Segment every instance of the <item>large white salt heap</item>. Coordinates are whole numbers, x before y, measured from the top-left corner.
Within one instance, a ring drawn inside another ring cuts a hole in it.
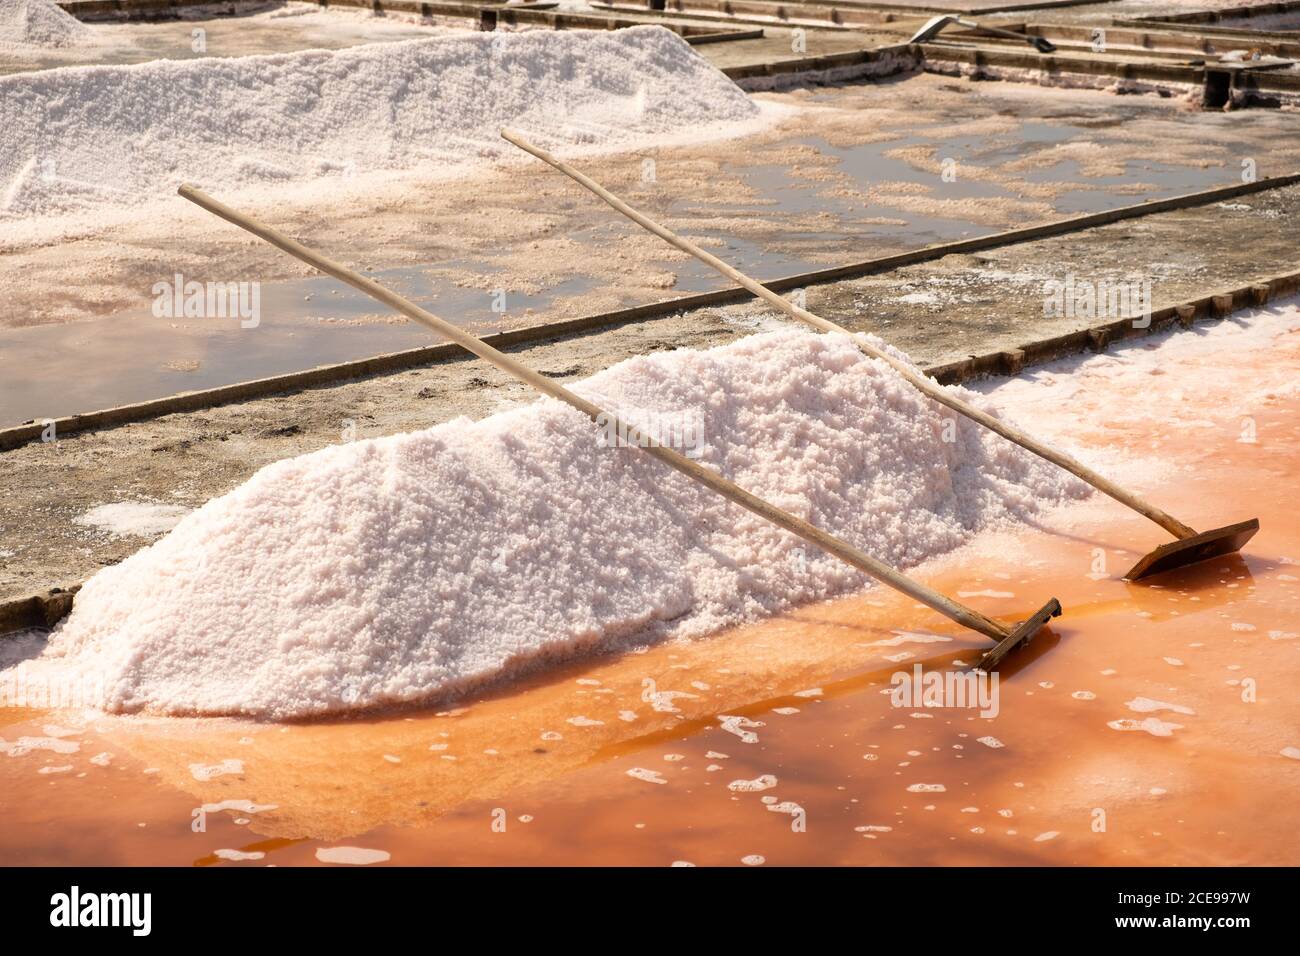
[[[0,49],[7,45],[24,47],[59,48],[74,46],[86,41],[91,33],[90,28],[62,9],[52,0],[0,0]]]
[[[499,128],[513,125],[545,140],[611,147],[757,117],[759,109],[736,85],[695,53],[683,39],[662,27],[650,26],[610,31],[538,31],[476,34],[277,55],[64,68],[0,77],[0,216],[45,215],[101,203],[128,204],[170,195],[184,181],[225,194],[239,188],[399,170],[456,171],[517,151],[500,141]]]
[[[165,538],[88,581],[42,657],[19,665],[24,679],[103,683],[102,709],[183,714],[246,714],[282,718],[421,699],[460,690],[531,659],[671,635],[695,636],[799,603],[860,588],[868,579],[630,447],[602,447],[605,433],[561,402],[541,400],[478,422],[460,419],[424,431],[344,444],[267,466],[240,487],[189,515]],[[697,438],[698,460],[770,500],[903,568],[952,549],[983,529],[1085,492],[1072,478],[961,418],[955,420],[884,366],[863,357],[848,338],[782,330],[707,351],[678,351],[628,360],[574,387],[577,392],[665,437]]]

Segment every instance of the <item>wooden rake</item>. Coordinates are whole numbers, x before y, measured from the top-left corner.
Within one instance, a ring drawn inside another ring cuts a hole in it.
[[[1044,459],[1055,464],[1164,528],[1178,540],[1159,546],[1144,556],[1123,577],[1134,581],[1240,550],[1260,528],[1256,518],[1201,533],[1088,467],[1071,456],[1043,444],[1022,431],[957,398],[951,392],[874,345],[863,335],[854,333],[791,302],[701,248],[639,212],[581,172],[546,151],[526,141],[518,132],[502,129],[501,137],[570,177],[619,212],[678,249],[688,253],[798,321],[825,332],[835,332],[851,336],[863,353],[886,363],[922,393]]]
[[[310,249],[287,236],[218,201],[187,184],[178,190],[181,196],[327,274],[341,280],[395,310],[424,325],[547,396],[567,404],[605,428],[612,424],[620,435],[626,434],[631,444],[702,485],[967,628],[987,636],[997,643],[983,655],[978,667],[990,671],[1015,647],[1030,640],[1050,618],[1062,614],[1059,602],[1054,597],[1030,618],[1008,627],[903,574],[848,543],[754,495],[710,469],[661,444],[630,423],[626,423],[468,333],[354,271]]]

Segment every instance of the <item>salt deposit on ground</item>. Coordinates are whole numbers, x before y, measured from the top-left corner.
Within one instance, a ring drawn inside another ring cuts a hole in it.
[[[96,507],[73,519],[76,524],[95,528],[117,537],[130,536],[151,537],[169,530],[191,509],[183,506],[144,502],[119,502]]]
[[[609,31],[535,31],[513,34],[487,33],[379,44],[342,50],[60,69],[0,76],[0,216],[42,216],[103,204],[126,205],[168,196],[184,181],[224,194],[236,189],[412,169],[456,172],[506,156],[522,162],[522,155],[498,139],[501,126],[518,127],[544,142],[614,148],[651,137],[755,118],[760,111],[737,86],[696,54],[681,37],[659,26]]]
[[[1201,367],[1207,375],[1220,366],[1223,354],[1266,354],[1300,331],[1300,304],[1294,299],[1272,303],[1265,309],[1238,313],[1227,321],[1197,326],[1194,334],[1172,331],[1114,346],[1105,353],[1072,356],[1030,369],[1011,379],[991,379],[971,387],[984,394],[1001,413],[1012,416],[1030,434],[1049,437],[1062,449],[1084,455],[1087,462],[1112,478],[1146,484],[1179,467],[1156,455],[1135,456],[1131,450],[1088,439],[1098,429],[1134,429],[1153,436],[1168,429],[1185,427],[1190,418],[1185,405],[1195,394],[1160,380],[1173,366]],[[1232,392],[1231,399],[1197,411],[1220,424],[1250,413],[1278,399],[1300,393],[1300,383],[1287,374],[1276,377],[1254,372]],[[1154,387],[1165,389],[1166,400],[1160,402],[1108,399],[1102,416],[1095,407],[1106,396],[1142,394]],[[1178,386],[1191,379],[1192,373],[1182,369]]]
[[[0,47],[13,46],[48,48],[63,48],[73,46],[86,41],[91,32],[88,27],[63,10],[52,0],[0,0]]]
[[[161,541],[89,579],[42,658],[20,664],[29,677],[88,675],[104,690],[98,705],[110,711],[206,714],[241,713],[282,718],[421,699],[470,686],[532,659],[668,636],[693,636],[865,585],[865,577],[631,449],[601,447],[605,435],[573,409],[546,399],[474,423],[463,418],[420,432],[346,444],[268,466],[239,488],[192,513]],[[956,423],[891,371],[865,358],[847,338],[784,330],[706,351],[677,351],[630,359],[576,386],[575,390],[633,421],[652,425],[681,419],[705,423],[697,460],[899,567],[957,548],[979,531],[1084,493],[1072,478],[964,420]]]

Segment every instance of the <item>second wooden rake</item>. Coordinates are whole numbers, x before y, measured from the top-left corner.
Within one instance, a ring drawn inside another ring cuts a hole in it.
[[[957,398],[952,392],[875,346],[863,335],[854,333],[791,302],[691,242],[644,215],[570,165],[524,139],[518,132],[502,129],[502,138],[559,170],[625,216],[678,249],[688,253],[798,321],[819,330],[849,335],[863,353],[887,363],[902,377],[927,396],[1040,457],[1055,464],[1157,524],[1176,538],[1144,555],[1124,577],[1128,580],[1136,580],[1240,550],[1260,528],[1256,518],[1203,532],[1199,532],[1063,452],[1041,443],[1022,431]]]

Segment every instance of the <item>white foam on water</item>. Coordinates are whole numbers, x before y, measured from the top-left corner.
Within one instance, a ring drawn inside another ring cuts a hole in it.
[[[502,126],[518,128],[549,146],[564,143],[590,150],[622,147],[676,133],[699,135],[723,123],[748,123],[760,117],[760,108],[674,32],[653,25],[618,30],[490,32],[270,55],[154,61],[140,64],[69,67],[0,77],[0,217],[50,215],[106,205],[121,206],[169,196],[182,181],[225,194],[232,190],[380,174],[417,168],[432,175],[470,171],[505,157],[522,163],[527,157],[498,137]]]
[[[652,770],[645,768],[635,767],[626,771],[626,775],[634,779],[640,780],[644,782],[658,784],[666,784],[667,782],[659,771]]]
[[[318,848],[315,853],[316,858],[319,862],[354,865],[366,865],[388,861],[392,857],[388,852],[379,850],[346,846],[327,848]]]
[[[266,854],[262,851],[241,851],[234,849],[219,849],[214,851],[213,855],[221,859],[232,861],[250,861],[263,859]]]
[[[633,448],[606,447],[606,433],[561,402],[540,400],[477,422],[461,418],[428,430],[344,444],[266,466],[243,485],[188,515],[164,538],[89,579],[40,657],[16,665],[29,676],[53,671],[105,689],[95,705],[112,712],[295,717],[424,700],[464,690],[510,672],[599,648],[625,647],[667,637],[697,637],[804,603],[862,589],[869,578],[686,479]],[[842,336],[783,330],[709,350],[664,352],[630,359],[572,388],[628,419],[690,413],[706,425],[698,462],[903,569],[957,548],[982,530],[1003,526],[1086,492],[1078,481],[968,421],[946,442],[943,410]],[[648,677],[641,697],[660,709],[685,693],[660,691]],[[748,740],[756,723],[723,715],[723,728]]]
[[[0,738],[0,752],[10,757],[24,756],[35,751],[47,751],[59,754],[77,753],[80,749],[80,744],[74,741],[68,741],[53,737],[43,737],[23,736],[12,742],[8,742],[4,738]]]
[[[778,780],[774,775],[764,774],[752,780],[744,779],[734,780],[728,784],[728,789],[734,792],[760,792],[777,786]]]
[[[951,642],[954,638],[923,632],[894,631],[895,637],[866,643],[862,646],[871,647],[892,647],[907,643],[932,643]]]
[[[756,743],[759,739],[758,735],[748,728],[756,728],[765,726],[764,722],[752,720],[741,715],[719,715],[717,718],[723,730],[736,736],[744,743],[749,744]]]
[[[1126,706],[1137,713],[1151,713],[1166,710],[1185,715],[1194,715],[1195,711],[1188,707],[1140,696],[1126,702]]]
[[[698,699],[698,695],[686,692],[667,690],[663,691],[657,690],[657,682],[652,678],[643,678],[641,699],[651,704],[652,708],[655,712],[668,713],[680,713],[680,709],[673,703],[677,699]]]
[[[242,761],[235,759],[225,759],[217,763],[208,765],[200,763],[193,763],[189,765],[189,771],[194,779],[203,782],[208,781],[220,776],[243,773],[243,766]]]
[[[1113,729],[1121,731],[1143,731],[1157,737],[1170,737],[1175,730],[1182,729],[1184,725],[1164,721],[1155,717],[1149,717],[1139,721],[1127,718],[1108,722],[1107,726]]]
[[[246,799],[228,799],[223,801],[203,804],[201,810],[206,813],[215,813],[227,810],[253,814],[274,810],[279,806],[275,804],[258,804]]]

